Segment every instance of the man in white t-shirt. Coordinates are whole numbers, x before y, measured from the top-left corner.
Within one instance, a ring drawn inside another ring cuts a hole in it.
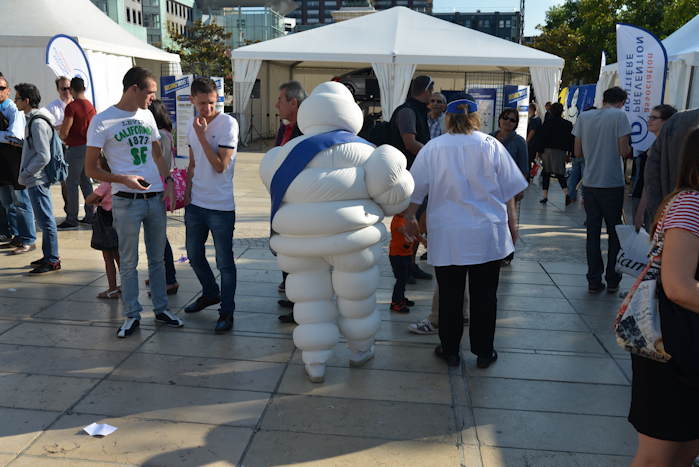
[[[124,92],[120,101],[97,115],[91,120],[87,134],[87,149],[85,161],[85,171],[88,176],[112,184],[112,214],[119,241],[120,272],[122,296],[125,306],[126,319],[117,332],[117,337],[126,337],[132,334],[139,326],[142,307],[138,301],[139,287],[137,268],[140,229],[143,224],[144,238],[148,260],[148,269],[151,292],[156,321],[175,327],[182,327],[184,322],[168,310],[164,264],[163,260],[166,240],[166,223],[165,200],[169,199],[174,207],[173,183],[169,173],[168,163],[163,157],[158,141],[160,137],[154,117],[147,109],[157,90],[155,78],[149,71],[139,67],[133,67],[123,77]],[[106,171],[99,165],[100,150],[104,155],[111,171]]]
[[[234,164],[239,131],[237,121],[231,116],[218,112],[215,107],[219,97],[215,81],[207,78],[197,78],[192,82],[190,94],[197,116],[188,125],[189,162],[185,203],[186,247],[190,263],[202,286],[202,296],[184,309],[186,313],[198,312],[209,306],[220,303],[219,316],[215,329],[215,333],[224,333],[232,330],[237,278],[233,249],[233,234],[235,222],[235,209],[233,187]],[[213,238],[216,255],[216,263],[221,275],[220,289],[205,255],[205,244],[210,232]]]

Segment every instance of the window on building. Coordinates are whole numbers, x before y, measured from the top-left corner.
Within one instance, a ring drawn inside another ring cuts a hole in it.
[[[130,8],[126,8],[126,10],[127,22],[131,22],[131,12]]]
[[[509,28],[510,26],[511,28],[511,20],[506,20],[505,23],[505,27]]]
[[[504,28],[504,20],[499,20],[498,27],[500,28]]]
[[[144,24],[142,22],[142,13],[140,10],[138,13],[138,24],[140,25]]]
[[[166,12],[169,13],[170,13],[170,1],[167,1],[166,4]]]
[[[490,26],[490,20],[486,19],[487,20],[483,20],[483,27],[485,28],[489,28]]]

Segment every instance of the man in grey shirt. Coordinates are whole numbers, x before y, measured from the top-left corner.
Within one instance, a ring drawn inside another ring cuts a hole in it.
[[[644,173],[644,186],[647,198],[647,217],[654,220],[658,208],[663,198],[675,189],[681,161],[682,150],[686,137],[690,130],[699,125],[699,109],[676,113],[664,124],[656,140],[649,150]]]
[[[615,272],[616,257],[620,248],[615,226],[621,223],[623,207],[625,182],[623,168],[623,157],[631,152],[628,139],[631,129],[626,113],[622,109],[627,98],[627,92],[617,86],[605,91],[603,95],[603,105],[602,109],[585,112],[580,115],[573,130],[575,138],[575,157],[585,157],[585,167],[583,175],[583,188],[584,204],[587,217],[587,239],[586,248],[588,268],[587,276],[589,293],[598,293],[604,289],[605,285],[602,281],[602,274],[605,269],[600,246],[601,226],[604,219],[608,236],[608,255],[606,269],[607,292],[614,293],[618,291],[621,275]]]

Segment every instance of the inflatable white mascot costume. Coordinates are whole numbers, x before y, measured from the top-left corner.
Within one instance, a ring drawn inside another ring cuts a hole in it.
[[[377,148],[356,136],[363,123],[363,113],[346,87],[336,81],[318,85],[298,109],[298,124],[303,135],[269,151],[261,162],[260,175],[272,197],[272,235],[269,246],[276,252],[280,269],[287,272],[286,294],[294,304],[294,318],[298,325],[293,334],[295,345],[301,350],[306,372],[312,382],[323,382],[326,363],[339,339],[338,327],[348,342],[351,366],[360,366],[373,357],[375,336],[380,326],[380,317],[376,307],[376,291],[380,276],[378,261],[383,253],[379,243],[387,236],[383,218],[403,211],[409,204],[414,185],[403,154],[392,146],[384,145]]]

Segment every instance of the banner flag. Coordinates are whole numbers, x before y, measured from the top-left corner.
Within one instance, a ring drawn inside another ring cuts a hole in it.
[[[496,104],[497,88],[469,88],[467,91],[475,100],[478,106],[478,112],[481,118],[482,132],[489,134],[494,131],[494,124]]]
[[[660,40],[647,30],[633,25],[620,23],[616,25],[618,70],[620,85],[629,95],[623,108],[626,112],[632,128],[631,143],[634,149],[638,151],[643,151],[649,148],[656,137],[648,129],[648,117],[653,107],[663,103],[667,65],[667,55],[664,47]]]
[[[50,39],[46,48],[45,62],[57,76],[65,76],[71,79],[78,76],[84,80],[86,91],[86,95],[93,105],[96,105],[91,69],[86,54],[74,38],[63,34],[58,34]]]

